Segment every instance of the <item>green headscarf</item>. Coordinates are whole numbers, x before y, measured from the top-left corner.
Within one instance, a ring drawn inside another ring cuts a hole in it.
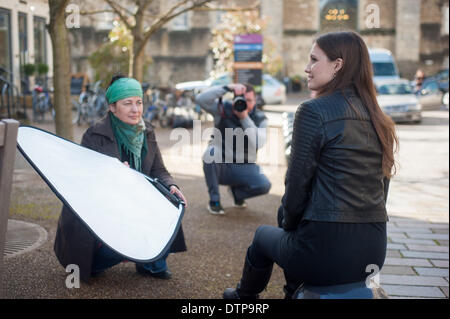
[[[143,98],[143,93],[141,85],[138,81],[132,78],[120,78],[111,84],[107,90],[106,95],[107,100],[109,104],[116,102],[119,100],[124,99],[130,97],[135,97],[137,96]]]
[[[113,130],[115,136],[118,144],[119,152],[122,158],[122,150],[129,154],[130,160],[130,167],[142,172],[141,162],[142,164],[142,158],[145,158],[148,150],[145,135],[145,124],[142,118],[138,124],[134,125],[127,124],[123,122],[119,119],[110,111],[110,117]]]

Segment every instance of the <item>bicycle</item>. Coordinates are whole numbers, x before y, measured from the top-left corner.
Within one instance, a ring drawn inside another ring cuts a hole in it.
[[[172,93],[168,92],[163,100],[161,97],[162,91],[154,87],[153,86],[151,90],[147,88],[144,92],[144,104],[145,106],[144,119],[148,121],[153,124],[158,121],[161,128],[169,127],[172,123],[173,119],[173,105],[174,105]]]
[[[52,116],[53,121],[55,117],[55,111],[51,100],[50,93],[48,89],[44,89],[43,86],[36,84],[32,92],[32,99],[33,121],[36,122],[43,122],[45,118],[45,114],[49,111]]]
[[[97,81],[94,85],[94,89],[91,89],[89,84],[85,85],[85,89],[80,95],[78,101],[72,99],[72,103],[75,114],[72,120],[73,124],[80,126],[83,121],[89,125],[93,125],[97,120],[103,117],[106,113],[108,109],[108,104],[106,100],[106,94],[104,89],[102,89],[100,85],[102,81]]]

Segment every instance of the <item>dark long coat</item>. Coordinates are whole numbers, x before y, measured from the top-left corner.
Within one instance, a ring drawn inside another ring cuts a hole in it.
[[[95,249],[100,242],[96,237],[85,225],[68,207],[64,206],[59,219],[54,246],[55,253],[60,263],[65,267],[70,264],[78,265],[80,269],[80,278],[84,281],[89,281],[91,274],[91,270]],[[104,154],[120,159],[118,147],[108,115],[106,117],[91,127],[84,133],[81,145]],[[152,126],[146,123],[146,135],[148,146],[148,151],[146,156],[142,161],[142,172],[147,175],[153,178],[157,178],[169,186],[175,184],[173,179],[166,169],[164,165],[160,151],[155,138],[155,134]],[[170,250],[171,253],[186,251],[186,245],[182,228],[180,228]]]

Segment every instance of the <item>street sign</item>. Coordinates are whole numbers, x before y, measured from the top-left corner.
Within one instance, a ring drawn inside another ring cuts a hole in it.
[[[234,80],[238,83],[248,83],[257,86],[262,86],[262,72],[263,66],[262,62],[263,42],[263,38],[261,34],[246,34],[244,35],[236,35],[234,39]]]

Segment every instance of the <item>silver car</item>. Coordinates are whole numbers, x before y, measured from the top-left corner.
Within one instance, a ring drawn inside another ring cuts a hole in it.
[[[286,89],[285,85],[270,75],[268,74],[263,74],[262,97],[264,101],[264,104],[284,104],[286,101]],[[194,81],[178,83],[176,86],[176,89],[181,90],[193,90],[202,91],[207,88],[211,86],[220,85],[225,85],[229,84],[233,82],[232,75],[229,73],[224,73],[215,77],[211,77],[203,81]]]
[[[377,92],[377,100],[382,110],[396,122],[409,122],[420,123],[422,119],[422,106],[416,95],[414,93],[409,81],[405,79],[399,79],[395,80],[375,81]]]

